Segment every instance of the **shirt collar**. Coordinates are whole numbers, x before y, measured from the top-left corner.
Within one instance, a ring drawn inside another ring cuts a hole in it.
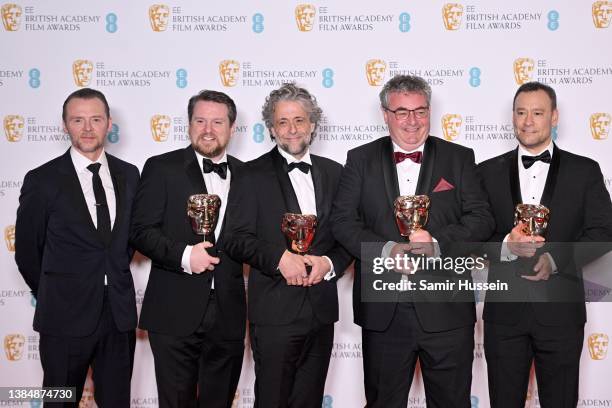
[[[524,147],[519,144],[518,149],[518,160],[521,161],[521,156],[523,155],[532,156],[536,156],[542,153],[547,150],[548,150],[552,158],[553,153],[554,149],[554,144],[551,140],[548,146],[535,154],[528,152]]]
[[[70,155],[74,166],[77,173],[81,173],[87,171],[87,166],[93,163],[100,163],[102,167],[108,168],[108,163],[106,155],[104,149],[96,161],[92,161],[79,152],[72,146],[70,149]]]
[[[280,154],[284,157],[288,164],[295,162],[304,162],[312,166],[312,162],[309,150],[309,148],[306,152],[303,157],[299,160],[298,160],[290,154],[282,149],[278,146],[277,147],[277,148]]]

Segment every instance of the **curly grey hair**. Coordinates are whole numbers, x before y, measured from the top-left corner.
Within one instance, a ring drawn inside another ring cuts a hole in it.
[[[315,125],[315,129],[312,136],[314,136],[320,119],[322,114],[322,110],[318,105],[316,98],[305,89],[297,86],[292,83],[285,83],[279,88],[271,92],[267,98],[262,108],[262,117],[266,126],[270,130],[274,124],[274,113],[277,103],[281,101],[296,101],[300,103],[309,115],[309,121]],[[271,138],[274,139],[271,132],[270,131]]]

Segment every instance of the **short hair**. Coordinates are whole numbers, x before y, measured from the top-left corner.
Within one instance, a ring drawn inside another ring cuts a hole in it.
[[[552,110],[555,110],[557,107],[557,98],[555,90],[551,87],[538,81],[533,81],[522,84],[517,90],[514,96],[513,103],[513,110],[514,110],[517,97],[522,93],[533,92],[541,90],[545,92],[549,96],[551,103]]]
[[[77,98],[82,99],[98,99],[104,104],[105,112],[108,119],[110,116],[110,110],[109,105],[105,96],[102,92],[94,89],[88,88],[82,88],[71,93],[66,99],[63,104],[62,111],[62,118],[64,122],[66,120],[67,110],[67,106],[70,101]]]
[[[218,103],[223,104],[227,107],[228,113],[229,125],[231,126],[235,123],[237,116],[237,111],[236,106],[234,102],[231,97],[226,94],[222,92],[211,90],[202,90],[197,94],[193,96],[189,99],[188,106],[188,121],[191,122],[194,108],[197,102],[201,101],[205,101]]]
[[[295,101],[300,103],[309,115],[309,120],[315,125],[314,135],[322,114],[322,109],[319,107],[315,96],[311,94],[304,88],[299,87],[292,83],[285,83],[279,88],[271,92],[267,98],[262,108],[262,117],[266,126],[269,130],[273,128],[274,122],[274,114],[277,103],[281,101]],[[274,139],[271,132],[270,131],[271,138]]]
[[[427,103],[430,106],[432,91],[430,85],[422,77],[407,75],[396,75],[387,82],[382,89],[379,95],[382,108],[388,108],[388,95],[391,93],[416,93],[421,94],[426,97]]]

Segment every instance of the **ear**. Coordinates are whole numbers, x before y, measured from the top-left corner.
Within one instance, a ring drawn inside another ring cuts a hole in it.
[[[381,110],[383,114],[383,117],[386,125],[387,124],[388,126],[388,122],[389,116],[388,118],[389,112],[381,106]]]
[[[112,117],[109,116],[108,121],[107,133],[109,133],[111,131],[112,127]]]
[[[313,123],[311,123],[310,126],[310,132],[311,136],[313,134],[316,127],[317,126]]]
[[[558,117],[559,119],[558,110],[556,109],[554,109],[552,113],[552,125],[553,127],[558,125]]]

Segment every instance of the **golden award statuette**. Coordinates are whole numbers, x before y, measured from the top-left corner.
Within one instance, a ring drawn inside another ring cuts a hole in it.
[[[407,239],[415,231],[422,228],[427,223],[430,204],[430,200],[428,196],[424,195],[409,195],[407,196],[401,196],[397,197],[394,203],[394,210],[397,224],[401,235]]]
[[[204,236],[204,240],[208,240],[210,242],[211,239],[218,220],[219,211],[221,204],[221,200],[218,195],[210,194],[196,194],[189,197],[187,205],[187,215],[190,217],[193,230],[196,234]]]
[[[524,204],[518,204],[516,207],[514,217],[514,226],[521,222],[525,225],[523,231],[526,235],[533,236],[543,236],[546,230],[548,223],[550,214],[550,210],[546,207],[542,205]]]
[[[315,215],[303,214],[285,213],[282,218],[281,229],[286,238],[289,251],[302,255],[307,254],[314,238],[317,223],[317,218]]]

